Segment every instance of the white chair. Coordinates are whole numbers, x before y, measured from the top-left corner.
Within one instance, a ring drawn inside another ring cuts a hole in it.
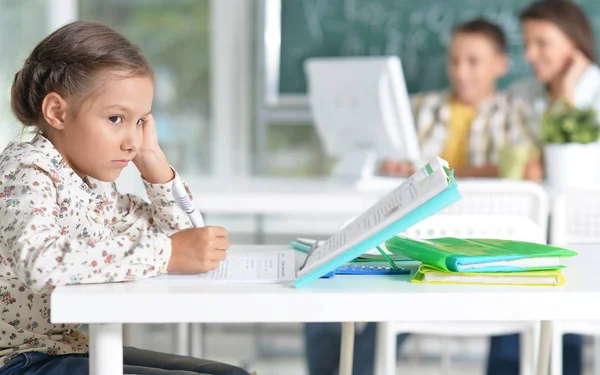
[[[379,324],[378,329],[376,352],[376,375],[388,375],[395,374],[396,364],[396,335],[402,333],[431,334],[445,336],[485,336],[521,333],[521,375],[533,374],[535,370],[539,322],[444,322],[440,323],[432,322],[388,322]],[[408,230],[405,235],[414,238],[431,238],[448,236],[469,238],[491,238],[517,240],[539,243],[545,243],[545,234],[540,227],[528,218],[520,216],[506,216],[438,215],[425,220]]]
[[[594,189],[571,189],[556,192],[552,205],[551,227],[550,234],[551,244],[576,250],[596,246],[600,246],[600,188]],[[562,336],[566,333],[600,336],[600,323],[588,321],[552,321],[552,328],[551,361],[550,374],[557,375],[562,374]],[[600,343],[599,337],[594,337],[594,374],[600,375]]]
[[[534,182],[491,179],[466,179],[457,181],[462,199],[441,212],[441,214],[462,215],[522,216],[529,218],[535,223],[539,225],[543,232],[547,233],[549,209],[549,198],[544,187]]]

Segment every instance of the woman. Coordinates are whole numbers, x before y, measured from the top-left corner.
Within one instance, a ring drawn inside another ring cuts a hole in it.
[[[596,65],[595,44],[593,30],[583,11],[574,2],[563,0],[547,0],[534,3],[524,10],[520,16],[525,47],[525,57],[530,64],[537,79],[517,84],[510,90],[531,103],[538,116],[538,120],[533,123],[538,125],[531,131],[540,135],[539,118],[552,104],[560,100],[565,101],[577,108],[595,108],[600,114],[600,68]],[[492,339],[488,369],[488,375],[505,374],[518,374],[518,336],[505,336]],[[576,335],[566,335],[564,339],[563,364],[563,375],[581,374],[581,354],[582,338]],[[542,169],[541,162],[535,168]]]
[[[552,1],[541,1],[534,3],[522,12],[520,17],[522,24],[523,36],[525,47],[525,56],[532,68],[536,78],[515,85],[511,91],[532,104],[539,116],[554,103],[563,100],[578,108],[593,108],[600,112],[600,69],[596,64],[596,55],[594,35],[591,25],[584,13],[575,3],[565,0],[554,0]]]
[[[448,56],[447,72],[451,87],[447,90],[418,94],[412,98],[413,111],[421,148],[424,160],[440,156],[448,161],[458,177],[498,177],[499,150],[509,144],[532,143],[532,137],[525,122],[530,110],[520,98],[511,93],[498,93],[496,89],[497,82],[508,70],[507,42],[504,33],[500,27],[486,20],[479,19],[464,23],[453,30]],[[414,173],[413,166],[405,162],[386,160],[381,163],[380,174],[403,177]]]

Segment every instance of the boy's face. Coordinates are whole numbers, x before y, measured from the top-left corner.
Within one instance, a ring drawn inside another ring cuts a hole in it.
[[[80,104],[76,112],[67,114],[64,130],[56,134],[59,138],[55,145],[65,160],[74,170],[81,177],[89,176],[98,180],[110,182],[117,179],[123,169],[136,155],[142,142],[143,134],[143,123],[150,113],[153,99],[153,82],[150,77],[144,76],[125,78],[106,75],[100,77],[100,89],[94,94]]]
[[[459,32],[453,36],[449,52],[447,65],[449,78],[454,93],[459,100],[471,105],[477,105],[494,92],[497,81],[508,71],[508,61],[506,55],[498,50],[489,38],[481,34]]]

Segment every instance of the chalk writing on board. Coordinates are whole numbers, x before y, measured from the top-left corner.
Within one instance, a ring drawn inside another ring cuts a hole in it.
[[[280,92],[301,93],[307,89],[303,65],[305,59],[312,56],[338,56],[397,55],[401,58],[409,92],[444,88],[449,84],[445,75],[446,51],[450,41],[452,28],[458,23],[481,16],[496,22],[503,28],[507,36],[509,55],[511,59],[510,72],[503,82],[507,83],[529,75],[530,71],[523,57],[523,44],[518,14],[530,0],[380,0],[281,0],[282,8],[281,20],[280,75]],[[583,6],[595,27],[600,31],[600,0],[575,0]]]

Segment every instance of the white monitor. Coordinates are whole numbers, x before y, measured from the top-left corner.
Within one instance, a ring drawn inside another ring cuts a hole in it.
[[[311,58],[306,60],[305,67],[307,75],[309,100],[316,129],[328,155],[340,159],[333,172],[334,177],[358,179],[366,179],[376,174],[377,160],[384,158],[409,161],[415,163],[419,162],[420,152],[411,106],[399,57],[370,57]]]

